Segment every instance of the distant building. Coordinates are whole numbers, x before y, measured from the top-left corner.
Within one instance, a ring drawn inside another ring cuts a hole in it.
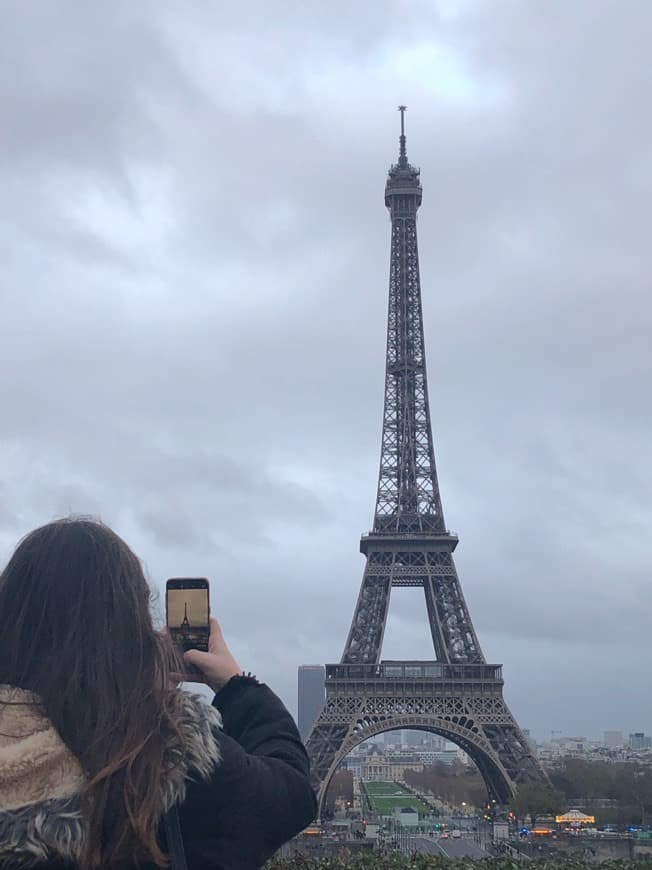
[[[557,769],[564,766],[570,759],[580,759],[614,764],[630,763],[652,767],[652,738],[642,732],[631,733],[626,740],[622,731],[604,731],[602,741],[588,740],[584,737],[574,738],[564,737],[554,738],[550,741],[538,745],[537,753],[540,760],[547,769]]]
[[[635,750],[644,750],[652,748],[652,738],[646,735],[642,732],[636,732],[631,734],[630,732],[628,744],[630,749]]]
[[[460,750],[456,748],[450,749],[426,750],[417,750],[416,753],[423,764],[430,765],[438,762],[446,764],[452,764],[457,761],[464,763],[468,763],[468,756],[464,753],[463,758]]]
[[[578,737],[566,737],[560,738],[554,742],[560,746],[562,755],[569,758],[575,757],[580,758],[584,757],[592,748],[594,744],[584,736]]]
[[[390,781],[403,780],[405,769],[419,772],[423,771],[423,761],[416,755],[408,753],[394,753],[386,754],[376,749],[361,762],[361,779],[368,782],[377,781]]]
[[[325,668],[321,665],[301,665],[298,670],[298,727],[302,740],[306,740],[314,723],[317,719],[322,709],[325,699]]]
[[[408,730],[403,732],[404,740],[404,745],[410,747],[419,747],[423,745],[426,735],[422,732],[414,730]]]
[[[624,746],[624,737],[622,731],[612,730],[614,731],[605,731],[603,737],[604,746],[608,748],[618,748]]]
[[[414,748],[419,747],[429,749],[444,749],[446,740],[438,735],[426,732],[415,730],[404,730],[387,731],[383,734],[382,738],[386,746],[400,746],[406,748]]]

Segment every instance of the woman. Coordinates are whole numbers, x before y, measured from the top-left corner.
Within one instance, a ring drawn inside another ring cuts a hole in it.
[[[212,620],[209,652],[188,651],[184,658],[201,669],[216,694],[212,706],[177,687],[175,655],[168,637],[154,631],[149,608],[150,592],[138,559],[117,535],[99,522],[72,519],[55,522],[33,531],[20,544],[0,578],[0,868],[118,868],[166,866],[173,838],[179,822],[188,868],[256,868],[314,817],[316,806],[309,780],[309,763],[293,721],[281,702],[268,688],[243,673],[226,646],[217,621]]]

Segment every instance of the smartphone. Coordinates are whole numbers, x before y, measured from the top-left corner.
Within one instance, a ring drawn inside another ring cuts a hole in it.
[[[169,578],[166,584],[166,621],[168,630],[174,643],[184,652],[190,649],[208,651],[210,624],[209,581],[205,578]],[[189,672],[199,673],[198,669],[189,667]]]

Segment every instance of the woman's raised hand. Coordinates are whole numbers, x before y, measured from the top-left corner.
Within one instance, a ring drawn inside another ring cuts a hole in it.
[[[242,670],[230,651],[224,639],[219,623],[215,617],[210,617],[209,652],[192,649],[184,653],[184,661],[195,666],[204,674],[207,684],[216,692],[221,688],[234,676],[241,674]]]

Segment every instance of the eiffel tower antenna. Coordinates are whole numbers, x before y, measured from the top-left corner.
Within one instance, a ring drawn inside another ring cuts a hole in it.
[[[405,112],[407,107],[403,105],[397,107],[401,114],[401,128],[399,152],[399,166],[407,166],[406,144],[405,129]]]
[[[457,744],[472,757],[482,775],[491,800],[506,804],[521,783],[548,781],[503,698],[502,665],[486,664],[462,591],[453,558],[459,539],[448,531],[443,514],[434,451],[427,380],[416,220],[422,197],[420,171],[407,161],[404,106],[400,106],[401,128],[398,163],[390,167],[385,188],[385,204],[391,216],[391,248],[383,426],[376,502],[372,530],[361,538],[360,549],[366,562],[358,599],[340,664],[326,665],[326,703],[306,741],[321,809],[331,777],[346,755],[363,740],[391,729],[417,729],[437,734]],[[422,587],[435,657],[432,661],[381,661],[382,643],[392,587]]]

